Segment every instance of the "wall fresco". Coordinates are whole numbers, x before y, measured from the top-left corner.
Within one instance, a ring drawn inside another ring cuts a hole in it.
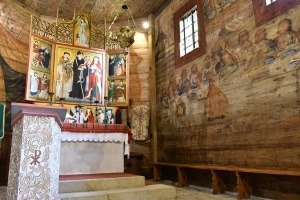
[[[222,10],[222,15],[217,15],[210,21],[206,23],[207,54],[198,58],[178,69],[168,59],[174,59],[173,45],[174,40],[170,33],[170,27],[165,24],[170,18],[170,9],[176,7],[177,1],[173,1],[171,5],[156,19],[158,32],[156,36],[157,46],[156,58],[158,110],[157,114],[158,132],[158,160],[168,162],[227,164],[239,166],[275,167],[282,164],[287,167],[300,166],[300,162],[295,158],[291,163],[287,163],[282,153],[272,153],[273,160],[267,159],[259,164],[254,157],[265,158],[267,153],[276,144],[289,147],[287,140],[282,139],[288,134],[297,138],[297,132],[288,126],[299,119],[299,107],[296,103],[299,99],[299,86],[298,81],[300,65],[300,35],[300,22],[296,13],[300,9],[299,5],[260,27],[255,27],[252,3],[251,1],[238,1]],[[257,145],[265,148],[255,151],[248,150]],[[282,151],[290,155],[295,154],[282,147]],[[274,141],[266,139],[270,137],[275,137]],[[226,151],[220,149],[231,149]],[[242,145],[244,150],[240,150]]]

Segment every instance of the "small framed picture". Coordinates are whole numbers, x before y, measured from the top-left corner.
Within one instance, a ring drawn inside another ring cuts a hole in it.
[[[35,100],[48,101],[48,95],[50,83],[50,73],[47,73],[35,70],[31,70],[28,75],[28,79],[27,84],[28,89],[26,95],[27,93],[27,100]]]
[[[118,106],[127,105],[128,101],[128,95],[127,93],[128,89],[127,87],[128,85],[126,81],[128,80],[125,78],[114,78],[112,79],[108,79],[107,84],[107,89],[108,105],[114,105]]]
[[[108,64],[107,62],[108,70],[108,77],[122,76],[126,76],[128,72],[127,71],[127,62],[126,55],[125,55],[121,52],[109,52],[107,58],[108,56]]]
[[[30,44],[29,66],[32,69],[37,70],[46,71],[50,72],[51,70],[52,62],[53,58],[52,57],[54,48],[54,44],[49,41],[48,41],[37,36],[32,35],[31,37]]]
[[[49,41],[34,35],[31,35],[30,42],[29,54],[28,63],[28,69],[26,90],[25,99],[31,101],[39,101],[44,102],[49,100],[48,92],[52,90],[51,89],[52,69],[53,55],[55,44]]]

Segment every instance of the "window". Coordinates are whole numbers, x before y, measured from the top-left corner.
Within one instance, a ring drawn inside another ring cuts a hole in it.
[[[204,54],[205,54],[205,46],[206,48],[205,39],[205,35],[203,14],[202,1],[196,0],[191,0],[181,8],[174,14],[174,27],[175,49],[175,57],[176,67],[179,67],[183,65]]]
[[[253,4],[253,8],[255,17],[256,26],[259,26],[277,16],[286,11],[290,9],[296,5],[300,3],[300,0],[252,0]]]
[[[266,0],[266,4],[267,6],[270,5],[270,4],[275,2],[277,0]]]
[[[179,24],[180,30],[180,57],[184,56],[185,55],[195,49],[199,47],[198,42],[198,26],[197,11],[197,7],[194,7],[191,11],[186,14],[180,21],[180,26]]]

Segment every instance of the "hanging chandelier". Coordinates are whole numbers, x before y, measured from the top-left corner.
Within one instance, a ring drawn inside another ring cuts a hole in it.
[[[108,32],[109,30],[108,39],[119,44],[121,48],[125,49],[124,50],[123,52],[126,56],[128,53],[128,48],[135,42],[134,38],[136,31],[135,32],[136,26],[136,24],[133,18],[132,14],[128,5],[127,1],[125,0],[123,5],[122,5],[121,9],[114,18],[114,19],[110,26],[109,27]],[[112,27],[114,23],[117,18],[122,12],[125,12],[127,16],[127,25],[122,26],[118,32],[113,33],[111,30]]]

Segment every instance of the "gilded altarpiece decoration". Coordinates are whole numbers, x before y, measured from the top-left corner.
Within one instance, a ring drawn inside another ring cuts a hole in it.
[[[30,46],[26,93],[26,100],[37,102],[48,102],[70,104],[73,108],[75,104],[92,104],[95,106],[104,106],[104,96],[110,96],[109,106],[128,106],[128,84],[129,80],[127,63],[128,63],[127,55],[124,55],[120,46],[117,42],[111,40],[106,38],[105,28],[96,27],[91,23],[90,16],[84,13],[75,13],[72,21],[65,21],[57,19],[53,23],[45,21],[39,18],[32,16]],[[114,90],[110,90],[112,83]],[[47,61],[47,66],[43,63]]]

